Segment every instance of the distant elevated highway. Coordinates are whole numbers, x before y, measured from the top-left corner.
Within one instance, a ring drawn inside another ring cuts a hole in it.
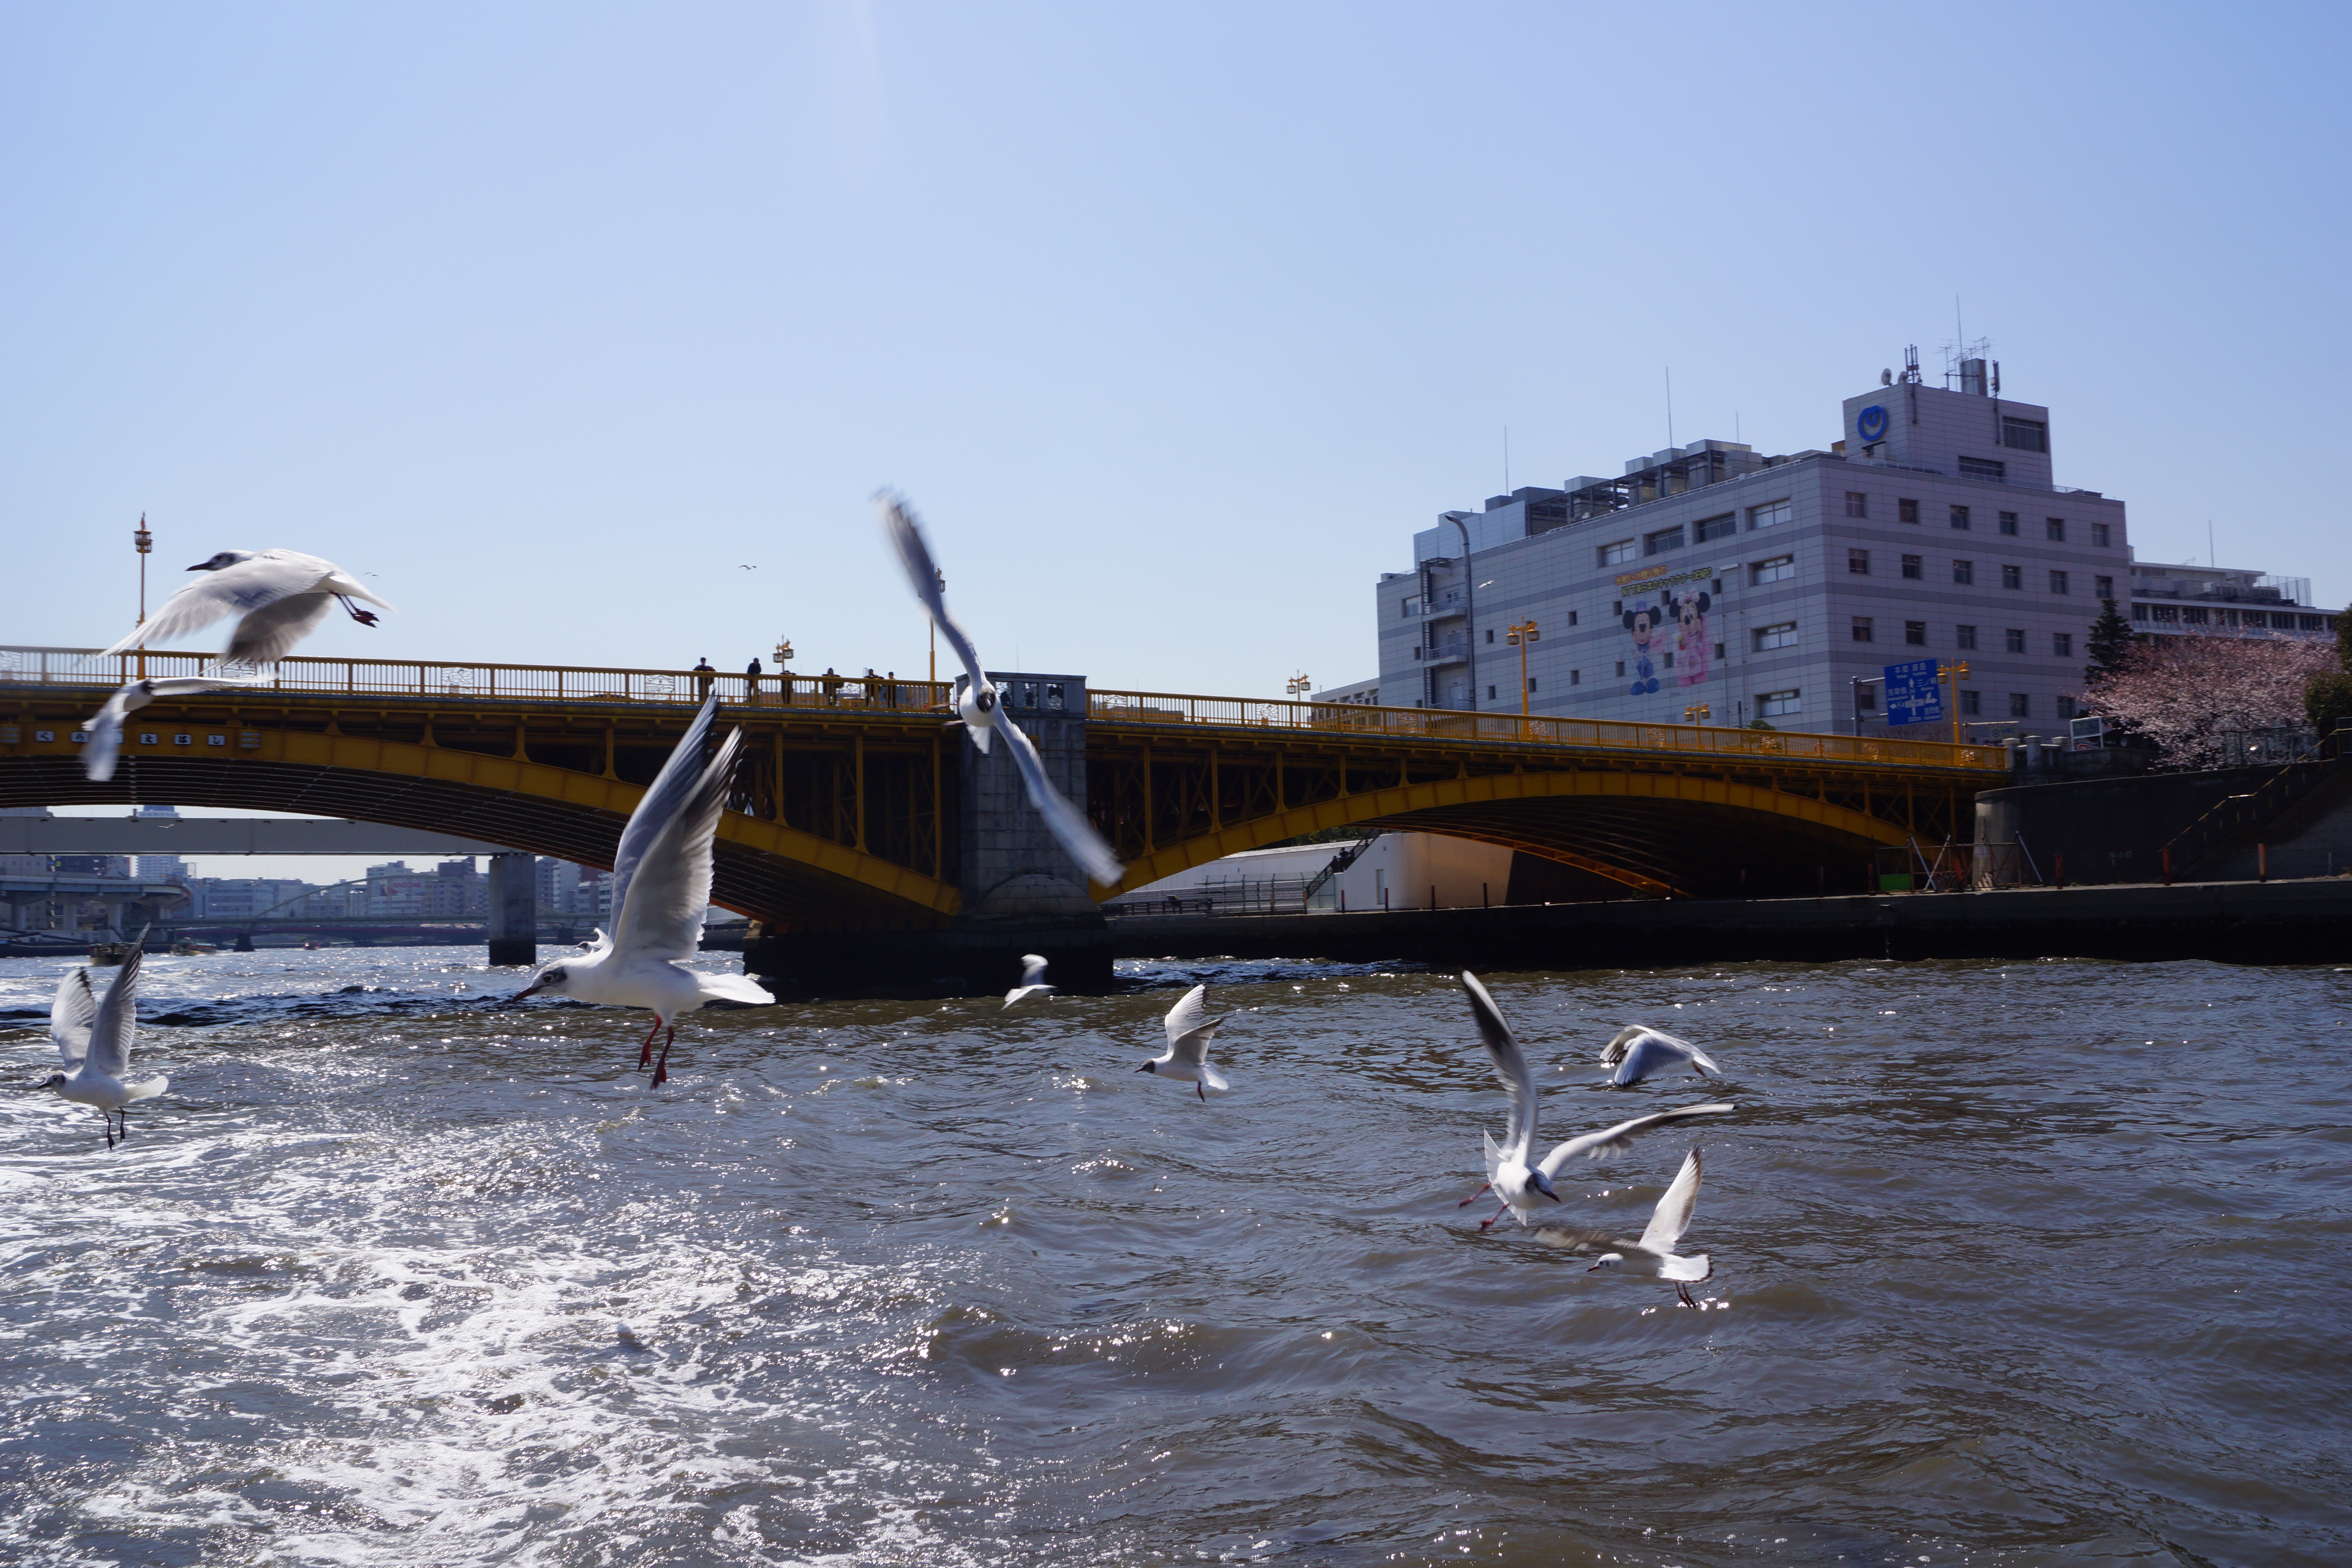
[[[184,816],[177,818],[112,816],[48,816],[45,817],[0,817],[0,854],[212,855],[308,855],[329,856],[401,855],[451,858],[495,855],[509,847],[443,832],[348,819]]]

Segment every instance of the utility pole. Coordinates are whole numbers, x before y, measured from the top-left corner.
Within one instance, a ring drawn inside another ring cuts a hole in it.
[[[1521,665],[1520,697],[1523,721],[1529,716],[1528,664],[1528,645],[1539,639],[1538,625],[1532,617],[1523,622],[1516,623],[1507,628],[1507,644],[1518,647]]]
[[[1969,666],[1965,660],[1940,665],[1938,672],[1947,681],[1952,724],[1953,743],[1957,745],[1962,742],[1961,722],[1957,697],[1957,679],[1969,676]]]
[[[152,551],[152,532],[147,529],[143,511],[134,533],[134,546],[139,558],[139,573],[140,576],[138,626],[144,628],[147,559]],[[138,647],[137,674],[144,679],[146,649],[142,638]]]

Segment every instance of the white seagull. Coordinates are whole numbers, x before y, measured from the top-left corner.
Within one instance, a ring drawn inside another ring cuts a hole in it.
[[[654,1067],[653,1085],[663,1085],[677,1018],[715,999],[766,1005],[776,999],[747,975],[699,973],[687,966],[698,949],[713,878],[713,844],[742,740],[741,729],[732,731],[707,766],[700,760],[718,705],[716,697],[708,700],[629,819],[617,847],[613,872],[614,932],[598,930],[587,951],[543,965],[516,1000],[546,991],[597,1005],[649,1008],[656,1017],[641,1047],[639,1069]],[[652,1057],[653,1039],[667,1030],[658,1065]]]
[[[1539,1163],[1529,1164],[1536,1128],[1538,1099],[1532,1074],[1524,1054],[1485,986],[1466,970],[1459,977],[1469,997],[1482,1038],[1509,1099],[1506,1139],[1499,1146],[1489,1133],[1482,1133],[1487,1182],[1456,1206],[1465,1206],[1490,1188],[1501,1197],[1503,1206],[1479,1226],[1483,1230],[1498,1221],[1505,1208],[1514,1213],[1524,1226],[1539,1206],[1538,1198],[1562,1202],[1551,1184],[1570,1160],[1580,1155],[1604,1161],[1623,1152],[1636,1135],[1653,1128],[1699,1117],[1731,1114],[1737,1108],[1727,1102],[1686,1106],[1640,1117],[1560,1142]]]
[[[1207,1089],[1225,1093],[1230,1086],[1224,1078],[1206,1058],[1207,1048],[1214,1033],[1226,1017],[1210,1018],[1205,1015],[1204,984],[1193,987],[1171,1008],[1164,1020],[1168,1048],[1161,1056],[1147,1061],[1137,1070],[1195,1083],[1197,1096],[1205,1101]]]
[[[945,607],[940,576],[921,533],[919,524],[901,497],[887,490],[876,496],[877,510],[918,595],[938,628],[966,668],[966,679],[958,687],[955,706],[974,744],[984,755],[990,751],[992,732],[1002,731],[1010,745],[1029,800],[1058,843],[1094,881],[1108,887],[1117,885],[1126,868],[1090,822],[1049,780],[1034,744],[1002,709],[999,690],[987,678],[973,646]]]
[[[1548,1223],[1538,1227],[1537,1235],[1546,1242],[1580,1251],[1600,1251],[1587,1273],[1609,1268],[1654,1276],[1676,1283],[1679,1306],[1696,1307],[1686,1285],[1708,1279],[1712,1268],[1707,1254],[1679,1256],[1674,1248],[1690,1226],[1702,1173],[1702,1152],[1694,1146],[1656,1207],[1639,1240],[1611,1239],[1605,1232],[1570,1229]]]
[[[1617,1087],[1630,1086],[1654,1074],[1684,1065],[1701,1079],[1724,1077],[1717,1064],[1693,1043],[1643,1025],[1623,1028],[1609,1041],[1599,1055],[1602,1065],[1615,1069],[1608,1081]]]
[[[262,665],[281,659],[326,619],[338,601],[355,621],[373,627],[378,617],[351,602],[361,598],[390,611],[394,606],[369,592],[334,563],[315,556],[284,549],[223,552],[187,570],[212,574],[173,595],[154,616],[100,654],[108,658],[133,647],[162,643],[196,631],[230,614],[240,617],[221,659],[226,663]]]
[[[1053,993],[1056,988],[1042,981],[1048,961],[1041,955],[1028,954],[1022,957],[1024,971],[1020,984],[1006,994],[1003,1007],[1008,1008],[1032,995]]]
[[[261,684],[260,679],[187,678],[143,679],[128,682],[114,692],[87,724],[91,738],[83,755],[86,775],[90,781],[108,782],[114,774],[126,718],[159,697],[175,697],[234,687]]]
[[[136,991],[145,931],[133,945],[101,998],[93,994],[87,968],[72,970],[60,983],[52,1005],[51,1033],[66,1070],[53,1074],[36,1087],[52,1089],[62,1098],[100,1110],[109,1149],[118,1142],[116,1123],[121,1121],[121,1137],[127,1138],[126,1104],[159,1096],[168,1086],[168,1078],[159,1077],[138,1082],[125,1082],[135,1021]]]

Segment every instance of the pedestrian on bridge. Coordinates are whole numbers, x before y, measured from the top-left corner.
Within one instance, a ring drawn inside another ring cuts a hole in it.
[[[755,655],[749,662],[745,670],[747,701],[756,704],[759,697],[760,679],[763,672],[761,660]]]
[[[701,656],[692,671],[698,678],[698,700],[707,700],[717,672],[708,660],[707,656]]]

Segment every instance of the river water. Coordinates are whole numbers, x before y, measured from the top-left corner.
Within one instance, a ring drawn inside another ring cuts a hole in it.
[[[1606,1273],[1509,1224],[1478,1234],[1479,1133],[1504,1115],[1457,985],[1442,974],[1301,963],[1122,964],[1125,993],[1000,1010],[994,1001],[856,1001],[701,1014],[688,1022],[662,1091],[633,1070],[644,1016],[556,1003],[498,1005],[520,982],[463,949],[159,956],[148,965],[139,1059],[173,1079],[110,1155],[94,1112],[43,1094],[0,1094],[0,1561],[48,1563],[630,1564],[773,1563],[2317,1563],[2350,1561],[2347,1046],[2352,973],[2182,964],[1789,964],[1489,976],[1538,1064],[1547,1141],[1699,1094],[1690,1079],[1604,1091],[1591,1056],[1621,1022],[1649,1020],[1712,1048],[1740,1113],[1564,1180],[1568,1213],[1635,1236],[1688,1145],[1704,1143],[1706,1176],[1685,1247],[1715,1261],[1692,1311],[1660,1280]],[[1160,1048],[1158,1016],[1205,978],[1234,1092],[1209,1101],[1134,1068]],[[43,1027],[58,963],[0,963],[0,1070],[26,1083],[53,1067]]]

